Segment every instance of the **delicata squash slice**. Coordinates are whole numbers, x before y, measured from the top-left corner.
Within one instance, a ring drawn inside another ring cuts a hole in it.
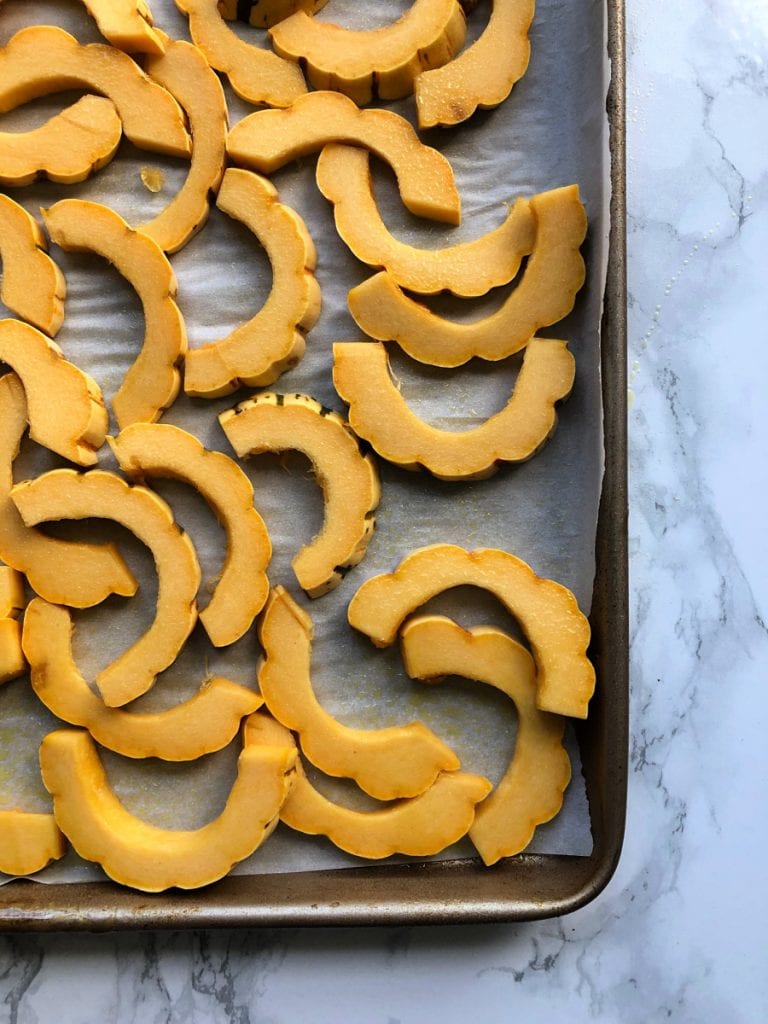
[[[10,567],[0,565],[0,684],[8,682],[23,674],[26,669],[26,663],[21,646],[21,626],[17,617],[26,604],[23,580],[22,575]]]
[[[401,623],[414,611],[435,596],[456,586],[471,585],[491,592],[518,621],[530,644],[537,667],[537,706],[540,710],[586,719],[588,703],[595,687],[595,672],[585,653],[590,639],[590,623],[579,609],[574,595],[559,583],[538,577],[526,563],[508,552],[492,549],[469,551],[453,545],[432,545],[409,554],[393,573],[372,578],[361,586],[350,602],[347,615],[351,625],[370,637],[377,647],[393,644]]]
[[[67,609],[34,598],[26,610],[23,626],[23,649],[29,663],[31,684],[37,696],[52,713],[68,724],[85,727],[100,745],[126,757],[143,758],[154,757],[173,762],[192,760],[224,747],[236,736],[242,718],[260,707],[264,701],[257,693],[221,677],[212,678],[190,699],[163,711],[151,713],[109,708],[92,692],[75,663],[72,650],[72,619]]]
[[[535,244],[521,278],[496,313],[475,322],[459,323],[442,318],[403,293],[391,275],[385,272],[373,276],[349,292],[348,302],[351,313],[360,328],[375,340],[395,340],[413,359],[432,365],[447,367],[459,366],[475,357],[498,361],[522,349],[539,328],[556,323],[573,309],[576,294],[585,282],[585,266],[579,250],[585,237],[587,225],[585,210],[579,199],[578,186],[574,185],[533,196],[529,201],[536,223]]]
[[[397,178],[402,201],[413,214],[458,225],[461,215],[461,205],[450,164],[441,153],[423,144],[408,121],[391,111],[378,109],[360,110],[350,99],[337,92],[320,91],[298,98],[288,109],[259,111],[244,118],[228,133],[227,152],[232,161],[264,173],[271,173],[287,163],[322,148],[326,143],[341,142],[368,149],[390,164]]]
[[[308,457],[324,496],[325,518],[322,531],[294,557],[292,564],[298,583],[310,597],[322,596],[340,583],[345,571],[361,561],[373,532],[375,523],[374,511],[380,499],[379,477],[372,458],[361,453],[358,441],[340,415],[307,396],[263,393],[218,416],[220,425],[239,458],[270,452],[297,450]]]
[[[81,475],[72,470],[55,470],[14,487],[11,496],[27,527],[62,519],[107,518],[124,526],[149,548],[155,561],[158,577],[157,609],[152,625],[130,648],[99,674],[96,683],[107,707],[119,707],[138,697],[151,688],[157,675],[173,663],[195,625],[197,617],[195,597],[200,581],[200,570],[192,543],[175,523],[170,509],[156,494],[142,487],[132,487],[116,475],[101,470]]]
[[[199,613],[200,620],[213,644],[218,647],[229,645],[243,636],[265,604],[269,591],[266,569],[271,555],[271,544],[263,520],[254,507],[254,494],[250,481],[237,464],[222,453],[206,450],[196,437],[172,425],[135,424],[108,441],[123,472],[135,482],[143,483],[146,477],[163,477],[179,480],[194,487],[206,501],[224,528],[227,539],[225,564],[208,605]]]
[[[218,0],[218,8],[223,18],[227,20],[238,20],[245,21],[255,27],[262,28],[268,28],[299,10],[312,14],[324,7],[327,0]]]
[[[559,812],[571,774],[570,761],[562,743],[564,719],[538,709],[536,705],[536,668],[530,652],[499,629],[480,627],[467,631],[451,620],[438,616],[426,616],[409,620],[400,632],[401,649],[406,670],[411,677],[433,683],[448,675],[455,675],[489,684],[507,694],[515,703],[518,719],[514,753],[505,773],[493,791],[478,807],[469,836],[487,866],[520,852],[528,846],[538,825],[550,820]]]
[[[332,89],[345,94],[361,106],[378,99],[385,100],[401,98],[413,93],[414,79],[424,69],[439,67],[451,60],[464,44],[466,25],[464,14],[457,0],[415,0],[411,8],[394,23],[371,30],[357,31],[313,18],[304,11],[299,11],[273,27],[270,32],[273,47],[279,55],[300,64],[315,89]]]
[[[64,313],[63,301],[66,294],[66,284],[60,269],[47,253],[44,235],[36,220],[21,206],[5,195],[0,194],[0,257],[2,261],[2,289],[0,296],[7,307],[21,318],[52,337],[57,333],[63,321]]]
[[[58,827],[52,814],[42,814],[26,812],[21,810],[0,810],[0,872],[15,876],[25,876],[34,874],[44,868],[52,861],[60,859],[66,852],[67,847],[65,839]]]
[[[165,43],[163,36],[152,27],[153,23],[151,11],[145,0],[82,0],[83,4],[95,19],[102,35],[118,48],[130,52],[141,52],[151,54],[162,54]]]
[[[392,380],[385,346],[379,343],[338,343],[334,345],[333,379],[337,392],[349,405],[349,422],[356,434],[369,442],[378,454],[389,461],[410,469],[427,468],[433,475],[446,480],[466,480],[487,477],[497,470],[500,462],[521,462],[535,455],[553,433],[557,422],[555,404],[570,395],[574,378],[574,360],[564,341],[534,338],[528,343],[512,395],[504,408],[477,427],[461,432],[437,429],[415,415]]]
[[[67,729],[50,732],[41,743],[40,758],[43,780],[53,799],[56,821],[81,858],[98,863],[112,880],[145,892],[160,892],[172,887],[194,889],[221,879],[235,864],[250,856],[270,833],[293,780],[296,751],[288,746],[258,747],[247,739],[238,760],[237,776],[221,815],[200,829],[183,831],[167,830],[145,823],[126,810],[112,791],[93,742],[86,731]]]
[[[421,722],[387,728],[366,730],[346,727],[323,709],[314,694],[310,676],[313,624],[308,614],[298,606],[282,587],[276,587],[271,593],[259,631],[266,658],[259,669],[259,688],[269,710],[278,721],[299,733],[303,754],[327,775],[354,779],[358,786],[373,797],[383,800],[414,796],[427,789],[442,770],[453,770],[459,768],[459,759]]]
[[[192,396],[212,398],[231,393],[243,385],[254,387],[270,384],[302,358],[305,350],[305,335],[317,322],[321,306],[320,288],[314,274],[316,251],[304,221],[291,209],[278,201],[277,192],[269,181],[248,171],[232,168],[226,171],[217,200],[217,207],[250,229],[265,248],[273,269],[273,285],[267,301],[255,316],[218,341],[189,351],[185,360],[184,390]]]

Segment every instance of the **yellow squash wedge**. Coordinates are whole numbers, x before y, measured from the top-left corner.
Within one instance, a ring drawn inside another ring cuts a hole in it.
[[[16,618],[19,612],[25,608],[27,604],[24,587],[24,580],[22,574],[11,567],[4,565],[0,565],[0,619]]]
[[[528,34],[534,14],[535,0],[492,0],[492,12],[487,26],[478,39],[455,59],[439,68],[425,71],[415,79],[415,93],[420,129],[439,125],[455,125],[468,119],[477,108],[486,109],[498,106],[507,98],[516,82],[526,73],[530,56],[530,45]]]
[[[152,54],[162,54],[165,43],[163,35],[153,28],[153,21],[151,11],[145,0],[82,0],[84,5],[95,19],[102,35],[119,49],[129,52],[138,52]]]
[[[133,60],[120,50],[101,44],[82,45],[64,30],[53,26],[31,26],[17,32],[0,52],[0,114],[48,93],[72,89],[82,89],[106,95],[116,105],[125,135],[137,146],[174,156],[190,156],[191,146],[181,110],[169,93],[150,80]]]
[[[493,791],[478,808],[469,836],[487,866],[524,850],[532,839],[536,826],[552,819],[562,808],[563,794],[571,778],[570,762],[562,741],[564,722],[562,717],[539,710],[536,705],[536,665],[527,650],[500,630],[482,627],[467,631],[451,620],[436,615],[409,620],[401,631],[401,648],[406,671],[413,678],[434,682],[447,675],[457,675],[493,686],[507,694],[516,704],[518,722],[514,753],[505,773]]]
[[[458,225],[461,215],[461,205],[450,163],[436,150],[424,145],[409,122],[390,110],[360,110],[350,99],[337,92],[320,91],[308,94],[295,101],[288,109],[259,111],[244,118],[230,132],[226,146],[231,161],[264,173],[271,173],[287,163],[322,148],[326,143],[341,142],[366,148],[390,164],[397,178],[402,201],[413,214]]]
[[[67,251],[96,253],[109,261],[134,288],[142,304],[145,322],[145,333],[142,349],[113,398],[112,404],[115,416],[122,429],[135,422],[153,422],[174,402],[180,387],[180,373],[178,366],[186,351],[187,343],[184,321],[174,300],[177,286],[176,277],[165,254],[152,239],[130,227],[116,212],[100,204],[74,199],[60,201],[42,213],[51,240]]]
[[[50,732],[41,743],[40,760],[44,784],[53,797],[55,820],[81,858],[98,863],[112,880],[145,892],[160,892],[172,887],[191,889],[205,886],[224,876],[234,865],[252,854],[269,834],[291,784],[296,752],[289,748],[259,748],[247,743],[239,756],[237,777],[221,815],[198,830],[180,831],[162,829],[142,821],[127,811],[112,791],[92,740],[85,731],[68,729]]]
[[[66,284],[60,269],[47,253],[44,235],[36,220],[21,206],[5,195],[0,194],[0,257],[2,261],[2,289],[0,296],[4,304],[21,318],[52,337],[57,333],[63,321]]]
[[[501,226],[477,239],[441,249],[424,249],[411,246],[394,237],[383,222],[374,197],[368,154],[365,150],[350,146],[329,143],[322,149],[317,165],[317,184],[323,195],[334,204],[334,215],[338,234],[358,259],[372,266],[386,269],[392,279],[402,287],[425,295],[447,290],[461,296],[478,296],[512,280],[519,270],[522,259],[532,251],[535,238],[535,221],[528,199],[517,199]]]
[[[358,441],[342,417],[307,396],[263,393],[218,417],[231,446],[240,458],[270,452],[293,450],[303,453],[312,463],[315,477],[323,492],[325,509],[323,530],[295,556],[292,563],[299,584],[310,597],[319,597],[338,585],[346,571],[362,559],[374,529],[375,521],[374,511],[380,499],[380,483],[373,459],[361,453]]]
[[[279,55],[300,64],[315,89],[331,89],[343,93],[362,106],[372,101],[397,99],[412,94],[416,76],[426,69],[439,67],[451,60],[464,44],[466,29],[464,13],[457,0],[414,0],[413,6],[394,23],[368,31],[355,31],[327,21],[316,20],[304,11],[299,11],[273,27],[270,32],[273,47]]]
[[[538,577],[524,561],[507,552],[494,549],[466,550],[454,545],[432,545],[409,554],[393,573],[372,578],[361,586],[350,602],[347,615],[351,625],[370,637],[377,647],[393,643],[401,623],[414,611],[436,595],[458,586],[476,586],[493,594],[518,621],[530,644],[538,672],[537,706],[540,710],[586,719],[588,704],[595,687],[595,671],[585,653],[590,639],[590,626],[570,590],[556,582]]]
[[[227,20],[239,20],[244,21],[258,28],[268,28],[299,10],[312,14],[324,7],[327,0],[245,0],[218,0],[218,8],[223,18]]]
[[[314,274],[317,252],[304,222],[293,210],[279,202],[276,190],[266,179],[245,170],[231,168],[226,171],[216,205],[234,219],[244,223],[263,245],[272,264],[273,284],[267,301],[255,316],[218,341],[188,352],[185,364],[184,389],[191,396],[212,398],[231,393],[243,385],[254,387],[268,385],[302,359],[305,349],[305,335],[317,322],[321,306],[320,288]]]
[[[158,577],[157,611],[152,625],[131,647],[99,674],[96,683],[108,707],[119,707],[138,697],[152,687],[158,674],[173,663],[195,625],[197,617],[195,597],[200,581],[200,570],[191,540],[176,526],[170,508],[153,492],[138,486],[132,487],[116,475],[101,471],[80,474],[71,470],[56,470],[14,487],[12,497],[27,527],[62,519],[106,518],[124,526],[149,548],[155,561]]]
[[[575,364],[566,342],[533,337],[526,348],[513,393],[504,408],[477,427],[461,432],[436,428],[418,417],[409,407],[391,377],[386,349],[382,343],[338,343],[334,345],[333,379],[337,392],[349,405],[349,422],[356,434],[368,441],[379,455],[391,462],[409,469],[425,468],[442,480],[481,479],[494,473],[502,462],[522,462],[536,454],[554,432],[557,421],[555,405],[570,394],[574,380]]]
[[[519,351],[540,328],[556,323],[573,309],[575,297],[585,280],[585,266],[579,250],[585,236],[587,224],[584,208],[579,199],[578,187],[574,185],[536,195],[529,200],[536,222],[536,236],[533,250],[521,279],[495,313],[475,322],[459,323],[442,318],[404,294],[390,275],[384,272],[373,276],[349,292],[348,301],[350,310],[359,327],[368,335],[380,341],[394,340],[414,359],[436,366],[456,367],[476,356],[488,360],[500,360]]]
[[[172,425],[134,424],[109,442],[122,471],[133,481],[143,483],[146,477],[163,477],[179,480],[195,488],[210,506],[226,533],[227,545],[225,563],[211,598],[199,617],[212,643],[218,647],[229,645],[243,636],[265,604],[270,590],[266,571],[271,555],[271,543],[263,520],[254,507],[254,491],[249,479],[235,462],[222,453],[206,450],[196,437]]]
[[[34,874],[44,868],[52,861],[62,858],[66,851],[66,843],[51,814],[38,814],[15,810],[0,810],[0,872],[15,876],[25,876]]]
[[[24,617],[22,640],[24,653],[29,663],[31,685],[39,699],[58,718],[71,725],[84,727],[101,746],[132,759],[154,757],[173,762],[188,761],[223,748],[236,736],[242,719],[260,707],[264,701],[258,694],[222,677],[213,677],[190,699],[163,711],[151,713],[109,708],[92,692],[75,663],[72,650],[72,620],[68,610],[36,598],[31,601]]]
[[[21,646],[21,627],[17,617],[26,605],[23,578],[20,573],[8,566],[0,565],[0,684],[8,682],[22,675],[26,669],[26,663]]]
[[[272,590],[259,631],[266,658],[259,669],[259,687],[268,709],[278,721],[299,734],[303,753],[317,767],[330,776],[351,778],[369,795],[382,800],[416,796],[431,785],[441,771],[458,769],[460,765],[457,756],[420,722],[380,729],[358,729],[345,726],[322,708],[313,692],[310,669],[314,627],[310,616],[299,607],[281,586]]]

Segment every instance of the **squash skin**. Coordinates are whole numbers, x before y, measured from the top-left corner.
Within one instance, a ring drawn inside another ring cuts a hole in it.
[[[26,876],[34,874],[46,867],[51,861],[59,859],[66,853],[67,845],[51,814],[37,814],[16,810],[0,810],[0,872],[14,876]]]
[[[218,0],[218,7],[222,17],[226,20],[245,20],[254,27],[261,28],[269,28],[293,14],[298,10],[303,10],[310,14],[314,14],[325,6],[327,0],[252,0],[248,18],[243,18],[239,13],[240,3],[236,0]]]
[[[2,261],[2,290],[0,294],[5,305],[22,319],[51,337],[55,336],[63,322],[64,312],[63,301],[66,295],[66,283],[58,266],[47,253],[44,235],[36,220],[21,206],[4,194],[0,194],[0,257]]]

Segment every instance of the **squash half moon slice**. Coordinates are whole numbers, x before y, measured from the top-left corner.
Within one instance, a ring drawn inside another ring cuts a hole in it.
[[[442,318],[404,294],[389,274],[383,272],[373,276],[349,292],[348,302],[353,318],[365,333],[379,341],[394,340],[414,359],[435,366],[456,367],[476,356],[488,360],[500,360],[519,351],[540,328],[556,323],[573,309],[576,294],[585,282],[585,265],[579,250],[586,233],[586,214],[579,199],[578,186],[574,185],[533,196],[529,201],[536,220],[536,236],[533,250],[519,282],[494,314],[472,323],[459,323]]]
[[[230,443],[240,458],[271,452],[295,450],[308,457],[324,496],[325,518],[322,531],[294,557],[292,564],[298,583],[310,597],[319,597],[338,586],[346,571],[362,559],[374,529],[375,521],[374,511],[380,499],[379,477],[372,458],[361,453],[358,441],[342,417],[307,396],[264,393],[219,416],[220,423]]]
[[[217,200],[217,207],[250,229],[266,250],[273,269],[273,285],[266,303],[254,317],[218,341],[189,351],[186,358],[184,385],[186,393],[196,397],[214,398],[231,393],[243,385],[254,387],[271,384],[284,372],[299,362],[305,352],[305,335],[317,322],[321,306],[320,288],[314,274],[316,251],[304,221],[291,209],[278,201],[277,192],[269,181],[248,171],[231,168],[226,171]]]
[[[392,235],[381,218],[373,191],[368,152],[355,147],[329,143],[322,149],[317,165],[317,184],[323,195],[334,204],[336,231],[358,259],[372,266],[384,268],[400,286],[424,294],[431,294],[446,290],[465,297],[483,295],[493,288],[511,281],[519,270],[522,259],[532,251],[535,239],[535,220],[527,199],[517,199],[502,226],[477,239],[441,249],[424,249],[407,245]]]
[[[53,799],[55,820],[81,858],[98,863],[112,880],[145,892],[160,892],[172,887],[194,889],[221,879],[234,865],[252,854],[269,834],[292,782],[296,751],[285,747],[260,748],[246,743],[239,757],[237,776],[221,815],[200,829],[184,831],[165,830],[143,822],[126,810],[112,791],[93,742],[85,731],[68,729],[50,732],[41,743],[40,758],[43,780]]]
[[[358,786],[373,797],[383,800],[415,796],[424,791],[434,782],[440,771],[459,769],[459,758],[420,722],[387,728],[366,730],[346,727],[322,708],[314,694],[310,675],[313,629],[312,620],[281,586],[272,590],[259,631],[266,658],[259,670],[259,688],[269,710],[279,722],[299,733],[303,752],[310,761],[328,775],[354,779]]]
[[[0,296],[7,307],[21,318],[51,337],[55,336],[63,322],[66,285],[60,269],[47,253],[44,235],[36,220],[21,206],[5,195],[0,194],[0,257],[2,261],[2,289]]]
[[[409,122],[392,111],[376,109],[360,110],[350,99],[337,92],[322,91],[308,94],[295,101],[288,109],[259,111],[244,118],[229,133],[227,151],[231,160],[263,173],[271,173],[287,163],[321,149],[326,143],[341,142],[366,148],[390,164],[397,178],[402,201],[413,214],[458,225],[461,215],[461,205],[450,164],[441,153],[423,144]]]
[[[271,556],[271,543],[263,520],[254,507],[254,492],[249,479],[234,461],[222,453],[206,450],[196,437],[174,426],[135,424],[108,441],[123,472],[135,482],[143,483],[146,477],[163,477],[181,481],[195,488],[206,501],[224,528],[227,540],[225,564],[208,605],[201,611],[199,617],[212,643],[218,647],[229,645],[243,636],[265,604],[269,591],[266,569]]]
[[[170,509],[156,494],[142,487],[132,487],[116,475],[102,471],[79,474],[72,470],[55,470],[13,488],[12,497],[27,527],[62,519],[106,518],[125,527],[149,548],[155,561],[158,577],[158,595],[155,619],[145,634],[100,674],[96,681],[105,703],[110,707],[119,707],[138,697],[151,688],[157,675],[173,663],[192,630],[197,618],[195,597],[200,581],[200,570],[192,543],[175,523]]]
[[[0,132],[0,184],[14,187],[30,185],[42,176],[62,184],[72,184],[82,181],[108,163],[116,152],[122,137],[122,125],[114,103],[106,97],[86,95],[64,110],[55,115],[38,128],[23,132]]]
[[[26,602],[23,579],[20,573],[8,566],[0,565],[0,685],[19,677],[26,671],[26,662],[21,645],[21,626],[18,620],[19,613],[24,609]]]
[[[359,812],[335,803],[320,793],[311,783],[304,772],[301,761],[297,760],[295,782],[280,812],[280,819],[292,829],[306,834],[326,836],[337,847],[351,854],[368,859],[381,859],[397,853],[416,856],[430,856],[446,848],[466,834],[474,819],[476,805],[485,798],[492,787],[490,782],[483,777],[462,772],[441,773],[430,787],[418,796],[397,801],[378,810]],[[255,743],[279,747],[293,739],[291,733],[264,713],[257,712],[246,721],[246,735]]]
[[[448,675],[455,675],[489,684],[507,694],[516,704],[518,723],[514,753],[505,773],[493,791],[478,808],[469,835],[487,866],[524,850],[532,839],[536,826],[552,819],[562,807],[563,794],[571,778],[570,761],[562,743],[564,719],[536,708],[536,666],[529,652],[513,639],[497,629],[482,627],[467,631],[449,619],[430,615],[410,620],[401,630],[401,648],[406,671],[413,678],[435,682]]]
[[[52,26],[31,26],[17,32],[0,52],[0,112],[6,112],[20,105],[53,92],[81,88],[108,96],[117,108],[125,135],[137,146],[174,156],[188,157],[191,151],[190,140],[185,128],[182,112],[171,95],[148,77],[127,54],[100,43],[83,45],[62,29]]]
[[[412,6],[394,23],[370,30],[355,31],[330,22],[315,19],[303,11],[299,11],[273,27],[269,32],[273,47],[279,55],[300,64],[315,89],[333,89],[346,95],[361,106],[376,100],[391,100],[410,95],[414,87],[414,78],[426,69],[439,67],[451,60],[464,44],[466,29],[464,13],[457,0],[415,0]]]
[[[52,814],[38,814],[16,810],[0,810],[0,872],[14,876],[28,876],[40,871],[52,861],[62,858],[66,852],[66,842]]]
[[[191,38],[210,66],[227,75],[230,85],[237,95],[255,105],[266,105],[274,107],[286,107],[306,91],[306,84],[300,68],[273,53],[250,44],[236,35],[223,20],[216,0],[175,0],[177,8],[188,16]]]
[[[31,438],[52,451],[83,466],[97,463],[97,450],[104,442],[109,421],[99,388],[89,376],[65,359],[58,345],[45,335],[21,321],[9,319],[0,321],[0,362],[5,362],[17,373],[25,392]]]
[[[30,667],[31,686],[41,701],[56,717],[71,725],[85,727],[101,746],[130,758],[154,757],[173,762],[192,760],[224,747],[236,736],[242,719],[260,707],[264,701],[257,693],[220,677],[211,678],[191,699],[163,711],[151,713],[109,708],[92,692],[75,663],[72,650],[72,620],[68,610],[35,597],[27,608],[23,625],[23,648]]]
[[[391,462],[409,469],[426,468],[436,477],[446,480],[481,479],[494,473],[502,462],[522,462],[532,457],[541,449],[555,430],[557,420],[555,405],[569,395],[573,386],[575,362],[564,341],[533,338],[526,348],[512,395],[503,409],[475,428],[461,432],[439,429],[421,420],[409,407],[390,376],[386,347],[380,343],[338,343],[334,345],[333,379],[337,392],[349,405],[349,422],[356,434],[368,441],[380,456]]]
[[[95,19],[102,35],[119,49],[129,52],[140,52],[150,54],[162,54],[164,47],[164,38],[152,26],[153,22],[150,9],[145,0],[82,0],[84,5]]]
[[[407,556],[394,573],[374,577],[361,586],[350,602],[347,615],[351,625],[367,635],[379,648],[393,643],[401,623],[414,611],[436,595],[458,586],[476,586],[493,594],[518,621],[531,646],[538,670],[537,705],[541,710],[586,719],[588,703],[595,688],[595,672],[585,653],[590,639],[590,626],[570,590],[554,581],[538,577],[527,563],[507,552],[490,548],[469,551],[453,545],[435,545],[420,549]]]
[[[492,0],[492,11],[488,25],[476,41],[452,61],[439,68],[425,71],[415,79],[415,93],[420,129],[439,125],[454,125],[469,119],[478,107],[485,109],[496,107],[508,97],[514,85],[526,72],[530,57],[530,45],[528,34],[534,15],[535,0]]]
[[[268,28],[299,10],[312,14],[324,7],[327,0],[218,0],[218,8],[223,18],[227,20],[237,20],[244,21],[257,28]]]
[[[180,387],[180,373],[178,366],[187,348],[186,332],[181,314],[174,300],[177,287],[176,277],[166,256],[151,238],[131,228],[116,212],[100,204],[75,199],[61,200],[42,214],[51,239],[67,251],[96,253],[109,261],[134,288],[142,304],[145,322],[145,333],[142,349],[113,398],[112,404],[115,416],[122,429],[135,422],[153,422],[174,402]]]

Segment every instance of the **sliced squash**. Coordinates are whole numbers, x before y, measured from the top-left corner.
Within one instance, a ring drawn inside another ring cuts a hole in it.
[[[380,499],[380,484],[373,458],[361,453],[357,439],[341,416],[308,396],[263,393],[218,416],[220,423],[231,445],[240,458],[270,452],[297,450],[308,457],[324,496],[325,518],[322,531],[294,557],[292,565],[300,585],[310,597],[319,597],[338,586],[346,571],[362,559],[374,529],[375,521],[374,511]]]
[[[457,0],[415,0],[411,8],[392,24],[366,31],[355,31],[330,22],[316,20],[304,11],[299,11],[274,26],[270,31],[273,48],[281,56],[300,64],[315,89],[331,89],[343,93],[362,106],[374,100],[398,99],[413,93],[415,78],[426,69],[439,67],[451,60],[464,44],[466,29],[464,13]]]
[[[108,163],[116,152],[122,137],[122,123],[114,103],[106,97],[86,95],[39,127],[25,132],[0,132],[0,184],[7,186],[26,186],[43,177],[59,183],[70,184],[82,181]]]
[[[378,454],[389,461],[410,469],[425,468],[442,480],[464,480],[484,478],[494,473],[502,462],[522,462],[536,454],[554,432],[557,420],[555,405],[570,394],[574,378],[575,362],[564,341],[534,338],[527,345],[512,395],[503,409],[475,428],[461,432],[438,429],[418,417],[409,407],[391,377],[386,349],[381,343],[343,343],[334,345],[333,382],[339,394],[349,405],[349,422],[356,434],[369,442]]]
[[[21,646],[21,628],[17,618],[19,613],[26,605],[23,578],[19,572],[7,566],[0,566],[0,684],[11,681],[24,673],[26,669],[26,663]]]
[[[266,571],[271,555],[271,543],[263,520],[254,507],[254,494],[250,481],[237,464],[222,453],[206,450],[196,437],[174,426],[134,424],[109,442],[122,471],[132,480],[141,483],[148,477],[163,477],[179,480],[192,486],[202,495],[224,528],[227,540],[225,564],[208,605],[200,613],[200,619],[212,643],[218,647],[230,645],[243,636],[265,604],[270,590]]]
[[[210,66],[227,75],[232,88],[240,97],[253,104],[280,107],[287,107],[299,96],[306,93],[306,84],[300,68],[270,52],[239,38],[222,19],[217,0],[175,0],[177,8],[188,15],[190,34],[195,45],[202,53]]]
[[[81,465],[87,466],[97,463],[97,449],[103,444],[108,424],[107,412],[99,388],[91,378],[65,359],[58,345],[45,335],[21,321],[7,319],[0,321],[0,362],[6,363],[17,373],[25,392],[30,433],[33,440],[66,458]]]
[[[381,218],[374,196],[368,154],[365,150],[350,146],[329,143],[322,149],[317,165],[317,184],[323,195],[333,203],[336,228],[341,238],[359,260],[372,266],[384,268],[401,287],[427,294],[448,290],[459,296],[477,296],[512,280],[518,272],[522,259],[532,251],[535,237],[535,220],[528,200],[518,198],[501,226],[478,239],[441,249],[423,249],[404,244],[389,232]]]
[[[174,402],[180,387],[180,373],[178,366],[186,350],[187,342],[184,321],[174,300],[177,286],[176,277],[165,254],[151,238],[134,230],[113,210],[100,204],[74,199],[60,201],[42,213],[51,240],[67,251],[96,253],[108,260],[133,287],[141,301],[144,313],[145,331],[142,349],[113,398],[112,404],[115,416],[122,429],[135,422],[153,422]]]
[[[63,836],[56,824],[52,814],[38,814],[16,810],[0,810],[0,872],[15,876],[25,876],[34,874],[46,867],[51,861],[59,859],[64,856],[67,847]]]
[[[137,146],[175,156],[190,156],[191,146],[181,110],[168,92],[150,80],[131,58],[115,48],[100,43],[83,45],[62,29],[52,26],[31,26],[18,31],[0,52],[0,112],[5,112],[34,99],[54,92],[81,88],[108,96],[117,108],[125,135]]]
[[[312,14],[324,7],[327,0],[218,0],[218,8],[223,18],[227,20],[237,20],[244,21],[258,28],[268,28],[299,10]]]
[[[151,54],[162,54],[165,42],[162,34],[153,28],[153,21],[149,5],[143,0],[82,0],[84,5],[95,19],[102,35],[118,48],[130,52],[139,52]]]
[[[421,722],[412,722],[404,726],[365,730],[345,726],[323,709],[314,694],[310,674],[310,667],[314,627],[310,616],[299,607],[281,586],[272,590],[260,628],[260,638],[266,657],[259,670],[259,686],[269,711],[281,723],[299,733],[303,753],[317,767],[330,776],[351,778],[368,794],[382,800],[414,796],[426,791],[441,771],[459,769],[459,758]]]
[[[195,625],[197,617],[195,597],[200,581],[200,570],[192,543],[175,523],[170,509],[156,494],[142,487],[128,485],[121,477],[102,471],[80,474],[71,470],[56,470],[16,486],[10,494],[27,527],[62,519],[106,518],[124,526],[149,548],[155,561],[158,577],[158,595],[155,619],[147,632],[99,675],[96,681],[105,703],[110,707],[120,707],[152,688],[158,674],[173,663]]]
[[[556,323],[573,309],[575,297],[585,280],[585,266],[579,250],[586,233],[586,215],[579,198],[578,185],[538,194],[529,200],[536,220],[536,235],[534,248],[520,281],[495,313],[476,322],[459,323],[442,318],[404,294],[390,275],[385,272],[373,276],[349,292],[348,301],[350,310],[359,327],[376,340],[394,340],[414,359],[436,366],[455,367],[476,356],[489,360],[500,360],[522,349],[539,328]]]
[[[271,173],[287,163],[322,148],[326,143],[341,142],[366,148],[390,164],[396,175],[403,204],[414,214],[453,224],[460,223],[461,206],[451,167],[446,158],[436,150],[424,145],[408,121],[389,110],[360,110],[350,99],[337,92],[320,91],[298,98],[288,109],[259,111],[246,117],[233,127],[228,138],[227,149],[230,160],[264,173]]]
[[[143,758],[154,757],[173,762],[188,761],[223,748],[236,736],[242,719],[260,707],[264,700],[256,693],[221,677],[213,677],[190,699],[163,711],[151,713],[109,708],[92,692],[75,663],[72,650],[72,620],[68,610],[35,597],[28,607],[24,618],[22,640],[24,653],[29,663],[31,684],[37,696],[52,713],[68,724],[85,727],[100,745],[126,757]]]
[[[255,316],[222,339],[189,352],[186,359],[184,385],[186,393],[198,397],[214,398],[231,393],[243,385],[254,387],[270,384],[302,358],[305,350],[305,335],[318,321],[321,305],[320,289],[313,272],[316,265],[316,250],[304,222],[293,210],[279,202],[276,190],[266,179],[247,171],[231,168],[226,171],[216,205],[234,219],[245,224],[265,248],[273,268],[273,285],[267,301]]]
[[[415,80],[415,94],[420,128],[457,124],[470,118],[477,108],[486,109],[496,107],[508,97],[514,85],[526,72],[530,57],[529,30],[534,16],[535,0],[492,0],[492,12],[487,26],[478,39],[451,62],[433,70],[424,70]]]
[[[347,615],[351,625],[370,637],[376,646],[386,646],[394,642],[399,626],[412,612],[435,596],[454,587],[466,585],[479,587],[492,593],[518,621],[530,644],[538,670],[537,706],[540,710],[586,719],[588,703],[595,687],[595,672],[585,653],[590,639],[590,623],[579,609],[574,595],[559,583],[538,577],[527,563],[507,552],[490,548],[469,551],[453,545],[432,545],[409,554],[393,573],[372,578],[361,586],[350,602]]]
[[[514,754],[502,778],[493,791],[478,808],[469,836],[487,865],[521,852],[528,846],[538,825],[551,820],[561,809],[565,790],[571,778],[570,762],[562,741],[565,719],[537,709],[536,667],[530,652],[500,630],[482,627],[467,631],[451,620],[438,616],[426,616],[408,620],[401,632],[401,648],[406,671],[413,678],[435,683],[447,675],[456,675],[488,684],[507,694],[515,703],[518,719]]]
[[[63,301],[66,294],[65,280],[57,265],[46,252],[45,238],[36,220],[21,206],[5,195],[0,194],[0,257],[2,261],[2,289],[0,296],[7,307],[23,319],[52,337],[57,333],[63,321],[64,313]]]
[[[99,864],[112,880],[145,892],[160,892],[172,887],[191,889],[205,886],[224,876],[235,864],[250,856],[270,833],[292,781],[296,750],[284,747],[259,748],[247,743],[240,755],[236,779],[221,815],[200,829],[185,831],[165,830],[143,822],[125,809],[112,791],[94,744],[86,731],[65,729],[47,734],[40,747],[40,760],[44,784],[53,797],[55,820],[80,857]]]
[[[24,587],[24,580],[22,574],[11,567],[4,565],[0,565],[0,619],[16,618],[19,612],[23,610],[27,605]]]

